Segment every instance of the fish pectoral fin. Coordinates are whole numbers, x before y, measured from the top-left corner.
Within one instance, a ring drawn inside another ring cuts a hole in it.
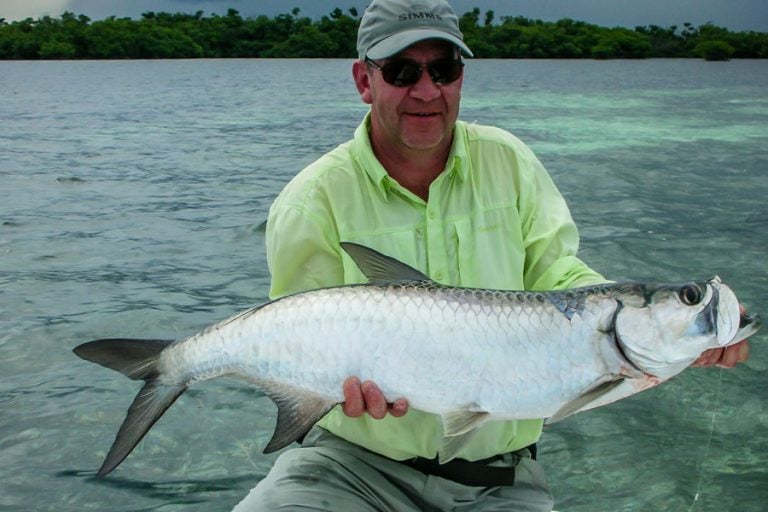
[[[552,416],[545,421],[546,425],[552,424],[580,411],[585,408],[591,403],[597,400],[624,382],[625,377],[619,377],[604,381],[599,381],[585,392],[571,402],[567,403],[562,407]]]
[[[408,281],[431,281],[428,277],[418,270],[394,258],[384,255],[373,249],[362,245],[350,242],[340,242],[341,246],[353,260],[363,273],[371,284],[388,284],[393,282]]]
[[[443,426],[443,435],[446,437],[453,437],[462,435],[480,426],[488,420],[490,414],[484,411],[474,411],[469,408],[465,408],[460,410],[450,411],[442,416]]]
[[[270,381],[261,381],[256,384],[271,398],[278,408],[278,414],[277,423],[272,438],[264,449],[264,453],[270,453],[280,449],[303,437],[313,426],[338,403],[325,396],[310,392],[287,384]]]

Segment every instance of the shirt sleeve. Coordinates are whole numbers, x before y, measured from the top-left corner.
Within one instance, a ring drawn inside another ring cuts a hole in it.
[[[344,274],[337,235],[330,225],[328,220],[320,218],[297,206],[287,205],[279,197],[270,209],[266,232],[267,261],[271,275],[270,300],[303,291],[343,284]]]
[[[524,272],[525,288],[529,290],[547,290],[564,289],[608,282],[605,278],[588,266],[576,256],[579,245],[578,231],[565,201],[549,175],[540,162],[531,152],[522,156],[523,162],[520,168],[529,171],[523,173],[518,206],[521,216],[526,256]]]

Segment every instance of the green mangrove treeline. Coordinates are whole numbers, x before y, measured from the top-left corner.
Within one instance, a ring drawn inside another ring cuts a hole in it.
[[[333,58],[351,58],[356,56],[355,45],[359,14],[354,7],[345,12],[338,8],[317,21],[301,15],[299,9],[270,18],[266,15],[244,19],[237,10],[230,9],[226,15],[203,16],[203,10],[193,14],[145,12],[140,19],[110,17],[104,20],[93,21],[87,16],[66,12],[58,18],[48,17],[9,22],[0,17],[0,59],[113,59],[274,57]],[[460,16],[460,24],[466,40],[478,58],[635,58],[702,57],[711,60],[725,60],[731,58],[768,58],[768,34],[753,31],[735,32],[710,24],[695,27],[689,23],[665,28],[653,25],[634,28],[608,28],[570,19],[553,22],[506,16],[496,19],[493,11],[482,12],[477,8]]]

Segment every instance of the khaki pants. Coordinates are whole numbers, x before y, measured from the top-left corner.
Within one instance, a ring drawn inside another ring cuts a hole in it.
[[[516,466],[514,486],[484,487],[467,486],[436,476],[426,475],[415,469],[364,449],[335,436],[316,426],[304,440],[303,447],[289,450],[279,456],[270,472],[232,512],[300,511],[357,512],[456,511],[483,511],[550,512],[554,506],[542,469],[526,449],[506,456],[491,466]]]

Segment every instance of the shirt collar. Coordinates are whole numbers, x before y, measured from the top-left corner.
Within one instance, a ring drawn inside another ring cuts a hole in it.
[[[388,187],[387,183],[389,176],[386,170],[377,159],[373,151],[369,135],[370,119],[370,110],[366,115],[362,122],[355,131],[354,136],[355,155],[354,156],[358,163],[374,183],[386,191]]]
[[[369,136],[370,118],[370,112],[368,112],[362,122],[357,128],[354,134],[355,158],[362,169],[369,177],[384,193],[388,192],[393,185],[393,181],[385,169],[378,160],[373,151]],[[470,171],[467,144],[467,132],[466,123],[456,120],[452,145],[447,161],[446,168],[443,173],[453,174],[463,181],[467,179]]]
[[[465,122],[457,120],[454,129],[454,134],[451,151],[450,151],[447,162],[451,165],[450,171],[463,181],[468,178],[470,171],[470,161],[468,157],[468,137],[467,126]]]

